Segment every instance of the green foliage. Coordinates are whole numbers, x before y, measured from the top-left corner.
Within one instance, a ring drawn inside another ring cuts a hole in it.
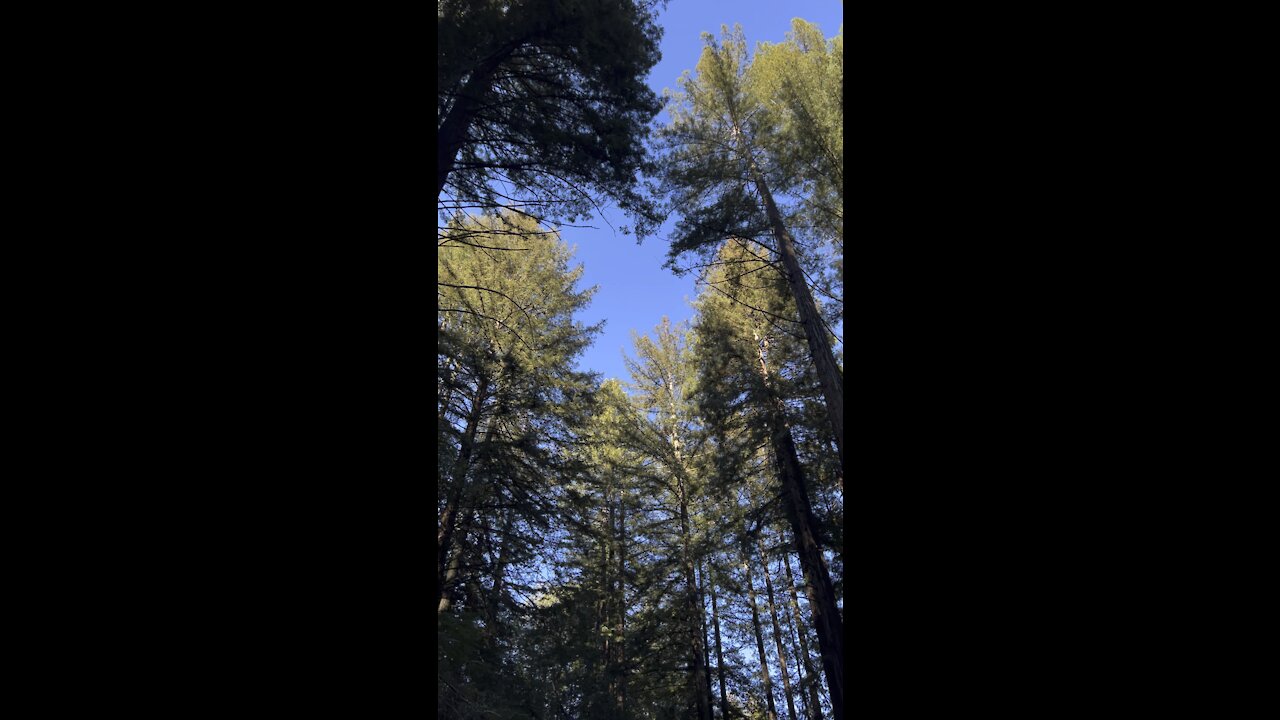
[[[543,219],[572,222],[596,211],[591,193],[602,194],[636,216],[642,227],[652,212],[635,187],[637,174],[651,170],[644,144],[648,124],[661,106],[643,79],[659,58],[658,43],[661,36],[652,3],[610,0],[517,0],[513,2],[442,2],[439,9],[438,130],[442,143],[460,121],[466,129],[456,153],[456,164],[448,180],[449,206],[475,204],[488,208],[514,204]]]
[[[446,613],[438,617],[437,640],[437,717],[453,720],[475,720],[496,718],[525,719],[530,717],[527,711],[536,693],[526,674],[504,659],[485,640],[481,621],[473,614],[454,615]],[[503,692],[492,692],[501,686]]]
[[[755,100],[745,93],[746,45],[739,26],[730,34],[727,30],[721,44],[704,32],[704,48],[694,74],[686,73],[679,79],[679,92],[666,91],[671,122],[657,132],[662,168],[660,189],[669,209],[679,208],[681,212],[672,239],[668,265],[674,268],[677,258],[688,252],[699,252],[705,257],[714,252],[720,242],[731,236],[751,238],[766,235],[769,226],[757,199],[752,194],[746,169],[754,154],[743,144],[743,133],[753,131],[749,119],[756,113]]]
[[[680,262],[692,254],[704,264],[713,262],[722,242],[735,237],[757,245],[756,252],[768,256],[778,253],[754,178],[758,177],[769,187],[777,202],[784,224],[799,241],[795,249],[820,293],[835,299],[843,279],[843,115],[839,94],[843,79],[843,38],[825,41],[817,27],[796,18],[784,44],[764,44],[751,56],[740,27],[723,28],[720,40],[703,34],[704,49],[694,72],[681,76],[678,92],[667,91],[670,122],[656,133],[662,171],[659,192],[667,212],[679,211],[667,265],[680,273],[690,268]],[[827,267],[835,271],[835,277],[828,277]]]
[[[757,125],[779,176],[796,180],[801,198],[809,211],[805,218],[843,245],[843,111],[840,93],[843,81],[843,31],[828,42],[816,26],[796,17],[784,43],[776,44],[763,43],[757,50],[746,77],[751,94],[759,100],[760,119]]]
[[[718,686],[708,699],[704,673],[725,685],[731,717],[760,718],[767,712],[741,550],[764,537],[770,564],[789,551],[769,441],[780,405],[808,477],[825,544],[841,539],[839,478],[823,403],[792,295],[770,246],[769,226],[747,172],[753,167],[786,193],[785,216],[812,240],[842,244],[842,223],[821,217],[843,193],[840,107],[831,99],[842,82],[842,37],[825,41],[814,26],[796,20],[786,42],[749,53],[739,30],[707,43],[698,64],[672,99],[672,123],[661,132],[665,199],[682,207],[670,261],[693,253],[707,262],[692,328],[663,322],[635,341],[626,382],[571,369],[600,329],[575,320],[595,290],[578,288],[582,272],[546,217],[573,220],[594,208],[584,192],[603,194],[651,220],[633,185],[637,172],[653,172],[640,141],[657,103],[640,81],[657,58],[653,3],[594,0],[519,0],[509,3],[440,1],[439,128],[467,104],[467,129],[445,192],[451,204],[438,236],[438,512],[452,523],[448,598],[438,615],[438,718],[599,718],[634,720],[695,718],[710,704],[721,715]],[[800,252],[815,273],[824,254],[813,246]],[[842,556],[832,565],[840,585]],[[717,619],[721,653],[713,647]],[[757,589],[765,568],[754,566]]]
[[[555,234],[514,213],[457,220],[448,227],[438,261],[438,325],[441,330],[439,436],[441,504],[453,499],[461,517],[452,555],[461,567],[454,585],[459,600],[441,616],[442,640],[438,653],[450,703],[440,717],[528,717],[525,709],[536,700],[539,685],[511,686],[511,676],[520,677],[512,648],[520,645],[529,609],[518,597],[527,587],[518,571],[538,559],[546,534],[561,513],[565,489],[584,476],[584,462],[572,452],[594,407],[595,377],[572,370],[572,364],[599,327],[585,327],[572,316],[589,302],[592,290],[576,290],[582,268],[570,268],[571,252]],[[477,438],[469,455],[461,452],[471,428]]]
[[[493,415],[505,423],[504,430],[567,443],[572,426],[581,423],[589,405],[594,384],[592,376],[571,370],[575,358],[588,346],[601,326],[585,326],[572,317],[589,303],[595,288],[575,290],[583,269],[569,267],[571,252],[556,236],[520,215],[506,213],[450,224],[438,257],[439,326],[454,360],[461,364],[454,385],[472,391],[481,377],[496,387],[490,400]],[[520,435],[507,435],[505,444],[536,453],[539,444],[521,443]],[[467,247],[450,242],[459,236],[484,247]],[[465,416],[465,407],[449,408],[449,415]]]
[[[703,291],[696,303],[698,312],[693,331],[699,381],[698,412],[721,436],[715,473],[726,482],[749,475],[746,469],[757,463],[755,451],[768,443],[772,395],[783,399],[784,420],[796,441],[813,490],[818,495],[815,511],[823,522],[825,545],[839,548],[842,503],[836,481],[839,463],[830,449],[833,440],[821,394],[804,339],[794,323],[779,318],[796,316],[794,302],[777,267],[759,258],[746,242],[726,241],[715,258],[719,262],[706,273]],[[775,523],[782,518],[775,507],[768,518]],[[763,370],[767,367],[769,379],[766,383]]]

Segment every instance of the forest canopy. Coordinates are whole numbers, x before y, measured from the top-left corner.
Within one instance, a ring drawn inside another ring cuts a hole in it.
[[[645,81],[658,56],[660,4],[598,0],[516,0],[512,2],[439,2],[437,353],[437,716],[443,718],[758,718],[798,720],[844,717],[843,551],[843,39],[796,18],[782,43],[750,46],[739,28],[704,37],[701,57],[666,98],[667,119],[656,121],[661,102]],[[667,233],[670,271],[695,274],[699,289],[689,323],[660,318],[632,339],[624,378],[604,378],[577,365],[601,329],[579,319],[594,296],[560,231],[608,201],[632,216],[637,231]]]

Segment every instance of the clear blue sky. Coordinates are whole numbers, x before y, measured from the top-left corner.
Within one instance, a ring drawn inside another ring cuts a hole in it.
[[[593,303],[576,317],[588,324],[607,319],[604,330],[580,359],[579,368],[601,372],[605,378],[629,379],[622,358],[622,350],[634,356],[631,331],[648,334],[666,314],[674,324],[693,317],[689,302],[697,295],[692,274],[680,279],[662,266],[667,252],[666,227],[638,246],[633,237],[614,232],[610,227],[631,224],[619,210],[609,208],[604,219],[598,217],[589,223],[600,229],[562,228],[562,239],[577,247],[576,260],[586,268],[578,287],[599,286]],[[660,94],[664,88],[676,89],[676,80],[684,70],[692,70],[702,50],[701,33],[706,32],[719,36],[721,25],[741,24],[750,47],[759,42],[782,42],[794,16],[816,24],[827,38],[835,35],[843,21],[843,4],[837,0],[744,0],[740,2],[708,2],[704,0],[672,0],[658,22],[665,28],[661,46],[662,59],[649,76],[649,86]]]

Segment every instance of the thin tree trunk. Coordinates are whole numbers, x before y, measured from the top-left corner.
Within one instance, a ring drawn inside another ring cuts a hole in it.
[[[827,331],[801,269],[794,247],[794,239],[786,227],[769,188],[754,159],[754,151],[749,138],[742,130],[737,117],[730,115],[734,134],[738,138],[740,154],[752,181],[761,197],[790,289],[795,300],[810,352],[822,389],[834,435],[840,462],[843,467],[843,381],[842,374],[836,364]]]
[[[609,644],[607,634],[599,633],[599,629],[607,624],[609,619],[609,598],[606,589],[610,587],[608,575],[611,568],[610,557],[611,544],[607,539],[607,535],[601,531],[602,540],[599,544],[600,561],[599,566],[599,586],[600,590],[596,604],[596,621],[593,627],[597,633],[601,635],[601,656],[607,667],[609,651]],[[602,526],[610,522],[614,510],[606,504],[606,508],[599,514],[608,516],[599,518]]]
[[[618,546],[618,564],[617,571],[618,593],[618,607],[615,629],[618,636],[617,645],[618,662],[617,666],[618,674],[616,696],[618,718],[626,718],[626,686],[625,623],[627,606],[626,601],[625,570],[627,539],[625,521],[626,510],[625,499],[620,492],[619,499],[618,532],[616,538]]]
[[[438,606],[438,613],[444,613],[452,606],[453,594],[453,589],[459,570],[460,552],[452,557],[449,564],[446,569],[445,576],[441,579],[440,590],[440,596]]]
[[[788,554],[784,554],[783,560],[790,597],[790,602],[795,624],[795,631],[798,638],[802,663],[806,676],[802,683],[808,685],[809,706],[812,720],[822,720],[821,709],[819,699],[819,680],[815,675],[811,660],[808,642],[806,637],[805,628],[799,605],[795,579],[791,569]]]
[[[775,703],[774,701],[765,648],[750,565],[750,554],[744,542],[744,546],[742,550],[744,571],[752,614],[752,622],[757,645],[758,655],[761,665],[761,675],[764,693],[767,699],[768,720],[776,720],[777,716]]]
[[[836,443],[841,466],[843,466],[843,377],[835,362],[826,327],[819,314],[811,292],[800,267],[791,236],[784,225],[771,193],[758,170],[753,167],[756,185],[764,201],[767,215],[773,230],[790,287],[795,298],[817,374],[822,387]]]
[[[692,624],[695,614],[703,617],[703,622],[689,627],[693,642],[692,659],[694,670],[692,679],[699,720],[711,720],[711,706],[709,696],[705,691],[709,686],[706,662],[705,636],[702,632],[705,627],[705,616],[698,599],[698,590],[690,540],[687,497],[683,478],[678,478],[677,482],[680,494],[680,530],[682,538],[688,612]],[[678,448],[676,452],[677,462],[681,461]]]
[[[454,379],[456,375],[456,359],[451,357],[446,365],[445,376],[441,383],[441,387],[438,393],[438,427],[443,427],[447,420],[447,411],[452,400]]]
[[[440,601],[438,607],[438,612],[443,613],[451,607],[459,585],[459,577],[465,554],[470,555],[470,547],[468,540],[474,520],[475,511],[468,509],[461,516],[453,535],[452,550],[445,574],[440,585]],[[473,594],[470,589],[464,585],[461,590],[464,598]]]
[[[716,586],[713,572],[708,584],[712,602],[712,613],[717,661],[717,667],[722,717],[727,720],[730,714],[727,696],[724,658],[722,648]]]
[[[602,535],[603,540],[602,557],[602,574],[600,586],[602,611],[598,627],[609,628],[613,620],[613,607],[615,600],[612,592],[613,584],[608,575],[613,567],[615,544],[614,540],[616,517],[616,509],[610,499],[610,486],[606,485],[603,501],[607,511],[606,528]],[[603,639],[603,664],[607,690],[606,695],[610,703],[614,701],[614,679],[615,673],[614,660],[615,650],[613,640],[606,634],[602,633]]]
[[[797,675],[799,683],[802,717],[806,720],[812,720],[813,712],[810,705],[809,696],[806,692],[806,678],[811,684],[812,674],[806,675],[802,670],[803,663],[797,641],[795,625],[790,614],[784,609],[782,614],[787,633],[788,648],[791,653],[791,657],[795,658]]]
[[[795,708],[791,690],[786,654],[783,648],[781,630],[778,620],[770,573],[766,556],[763,535],[757,537],[758,545],[766,587],[770,615],[777,654],[779,659],[780,671],[783,680],[784,694],[787,704],[789,720],[796,720]]]
[[[800,464],[790,429],[786,424],[784,407],[775,390],[766,362],[767,342],[761,342],[758,347],[761,371],[770,401],[770,422],[775,461],[782,488],[784,510],[792,528],[804,578],[829,690],[834,718],[844,718],[843,691],[843,629],[826,563],[818,540],[817,523],[810,504],[803,468]]]
[[[438,530],[438,578],[441,601],[437,612],[444,612],[448,607],[448,587],[446,581],[451,565],[450,556],[457,524],[457,515],[464,493],[466,477],[476,442],[476,437],[487,397],[488,383],[482,376],[478,383],[477,390],[467,422],[467,427],[461,438],[459,453],[455,461],[445,507],[442,513]],[[457,558],[452,561],[453,575],[457,576]]]
[[[503,516],[502,534],[498,539],[500,546],[494,570],[494,582],[491,590],[492,604],[495,614],[494,619],[496,622],[496,610],[501,607],[502,594],[504,590],[504,574],[506,565],[509,560],[510,533],[514,523],[514,510],[507,510]]]
[[[706,676],[706,690],[709,707],[714,707],[715,703],[710,670],[710,644],[707,639],[708,633],[708,626],[706,620],[704,584],[705,575],[701,561],[699,559],[697,568],[699,577],[698,598],[699,613],[702,623],[702,645],[705,659],[704,664],[707,669]]]
[[[778,441],[779,473],[783,478],[784,508],[793,529],[796,550],[799,555],[814,624],[817,634],[831,699],[833,717],[844,718],[843,689],[843,627],[826,563],[817,540],[816,519],[809,504],[803,471],[800,467],[790,432],[785,432]]]
[[[712,720],[712,706],[707,660],[705,615],[695,571],[688,511],[690,500],[687,489],[687,472],[684,464],[680,441],[677,431],[677,412],[674,396],[675,383],[673,378],[667,377],[667,386],[669,393],[668,402],[671,419],[669,442],[673,450],[675,463],[676,487],[678,492],[680,533],[682,545],[683,562],[687,588],[686,595],[690,622],[696,615],[701,620],[689,628],[693,643],[692,665],[694,670],[692,678],[699,720]]]
[[[501,527],[495,539],[498,544],[496,555],[489,539],[488,529],[481,528],[480,535],[484,552],[488,554],[493,566],[493,581],[487,592],[482,594],[478,586],[478,578],[473,578],[469,586],[472,590],[470,594],[479,599],[485,623],[481,636],[484,641],[483,652],[486,656],[497,651],[496,641],[499,636],[499,617],[504,591],[504,580],[505,568],[510,558],[509,549],[510,545],[507,539],[511,529],[514,515],[513,511],[506,511],[501,518]],[[453,569],[455,576],[457,571],[455,565]]]

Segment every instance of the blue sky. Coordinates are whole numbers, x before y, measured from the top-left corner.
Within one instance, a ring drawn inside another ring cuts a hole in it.
[[[584,264],[584,274],[578,287],[599,286],[593,303],[577,317],[588,325],[606,319],[605,329],[580,359],[578,368],[598,371],[605,377],[629,378],[622,360],[622,351],[633,354],[631,331],[648,334],[666,315],[675,323],[692,318],[690,302],[697,294],[692,274],[680,279],[662,266],[667,253],[666,227],[640,245],[609,227],[631,224],[619,210],[608,209],[604,219],[598,217],[589,223],[600,229],[562,228],[561,236],[568,244],[577,246],[576,261]],[[843,3],[835,0],[810,1],[747,0],[729,3],[694,0],[672,0],[658,22],[665,28],[661,46],[662,58],[650,75],[648,83],[659,95],[664,88],[676,89],[676,80],[684,70],[692,70],[702,50],[701,32],[709,32],[719,37],[721,25],[741,24],[749,46],[761,42],[782,42],[794,16],[817,24],[827,38],[835,35],[843,21]]]

